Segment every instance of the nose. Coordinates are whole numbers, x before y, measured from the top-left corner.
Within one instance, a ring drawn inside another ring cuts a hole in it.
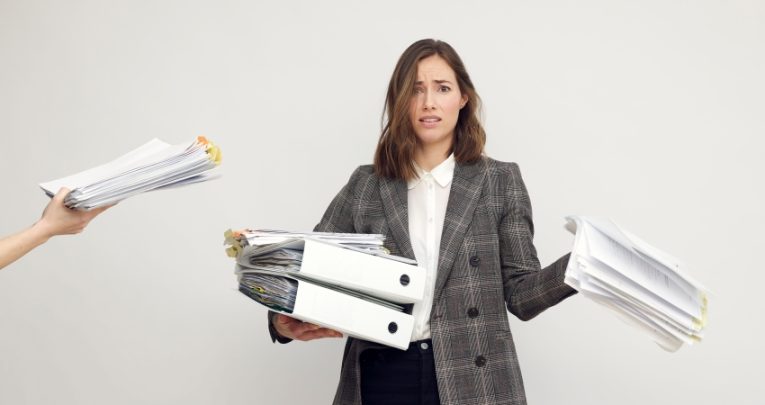
[[[429,89],[424,92],[423,98],[424,96],[423,103],[423,110],[434,110],[435,108],[434,97],[432,93],[432,90]]]

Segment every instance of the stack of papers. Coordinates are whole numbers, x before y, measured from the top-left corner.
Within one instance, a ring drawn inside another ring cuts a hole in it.
[[[564,281],[590,299],[615,311],[630,323],[645,331],[654,341],[667,351],[675,351],[683,345],[701,341],[707,321],[707,289],[684,273],[678,260],[652,246],[606,219],[577,216],[568,217],[566,228],[576,235]]]
[[[263,274],[253,273],[240,274],[239,281],[239,291],[256,301],[278,312],[283,312],[292,313],[294,308],[297,294],[297,281],[289,277],[275,275],[271,276]]]
[[[235,232],[229,230],[224,233],[227,253],[236,259],[235,273],[238,279],[240,292],[274,311],[286,314],[298,319],[334,329],[353,336],[400,348],[407,348],[413,327],[413,318],[405,305],[421,301],[424,291],[424,272],[413,260],[391,255],[383,247],[384,235],[328,233],[295,233],[282,231],[250,230]]]
[[[189,144],[171,145],[157,139],[152,140],[136,149],[110,162],[67,177],[42,183],[39,185],[49,196],[53,196],[62,186],[71,190],[65,200],[65,205],[73,209],[87,210],[112,204],[137,194],[157,189],[181,186],[204,181],[217,177],[217,168],[221,160],[220,149],[203,137],[199,137]]]
[[[378,234],[328,233],[330,232],[292,232],[280,230],[258,230],[247,229],[239,231],[227,230],[224,234],[225,244],[229,246],[226,250],[228,257],[238,257],[244,247],[275,244],[295,239],[302,239],[309,238],[339,244],[345,247],[359,249],[367,251],[371,253],[380,253],[384,254],[389,252],[383,246],[385,236]]]

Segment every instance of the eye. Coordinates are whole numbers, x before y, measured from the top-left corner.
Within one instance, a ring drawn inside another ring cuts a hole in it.
[[[414,94],[420,94],[424,93],[424,88],[420,86],[416,86],[414,89]]]
[[[439,85],[439,91],[444,93],[447,92],[451,91],[451,89],[450,87],[445,85],[441,85],[440,87]]]

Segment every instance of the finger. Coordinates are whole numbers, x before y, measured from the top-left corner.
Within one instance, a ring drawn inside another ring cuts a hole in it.
[[[308,331],[298,336],[298,339],[306,341],[323,338],[335,338],[342,337],[341,333],[331,329],[327,328],[320,328],[314,330]]]
[[[297,336],[301,336],[304,333],[317,330],[321,328],[320,326],[306,322],[299,322],[294,324],[289,327],[291,332],[292,333]]]

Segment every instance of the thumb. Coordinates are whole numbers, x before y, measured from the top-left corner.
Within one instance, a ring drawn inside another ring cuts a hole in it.
[[[63,187],[58,190],[58,192],[54,195],[53,200],[57,203],[62,202],[66,197],[69,193],[70,191],[67,187]]]

